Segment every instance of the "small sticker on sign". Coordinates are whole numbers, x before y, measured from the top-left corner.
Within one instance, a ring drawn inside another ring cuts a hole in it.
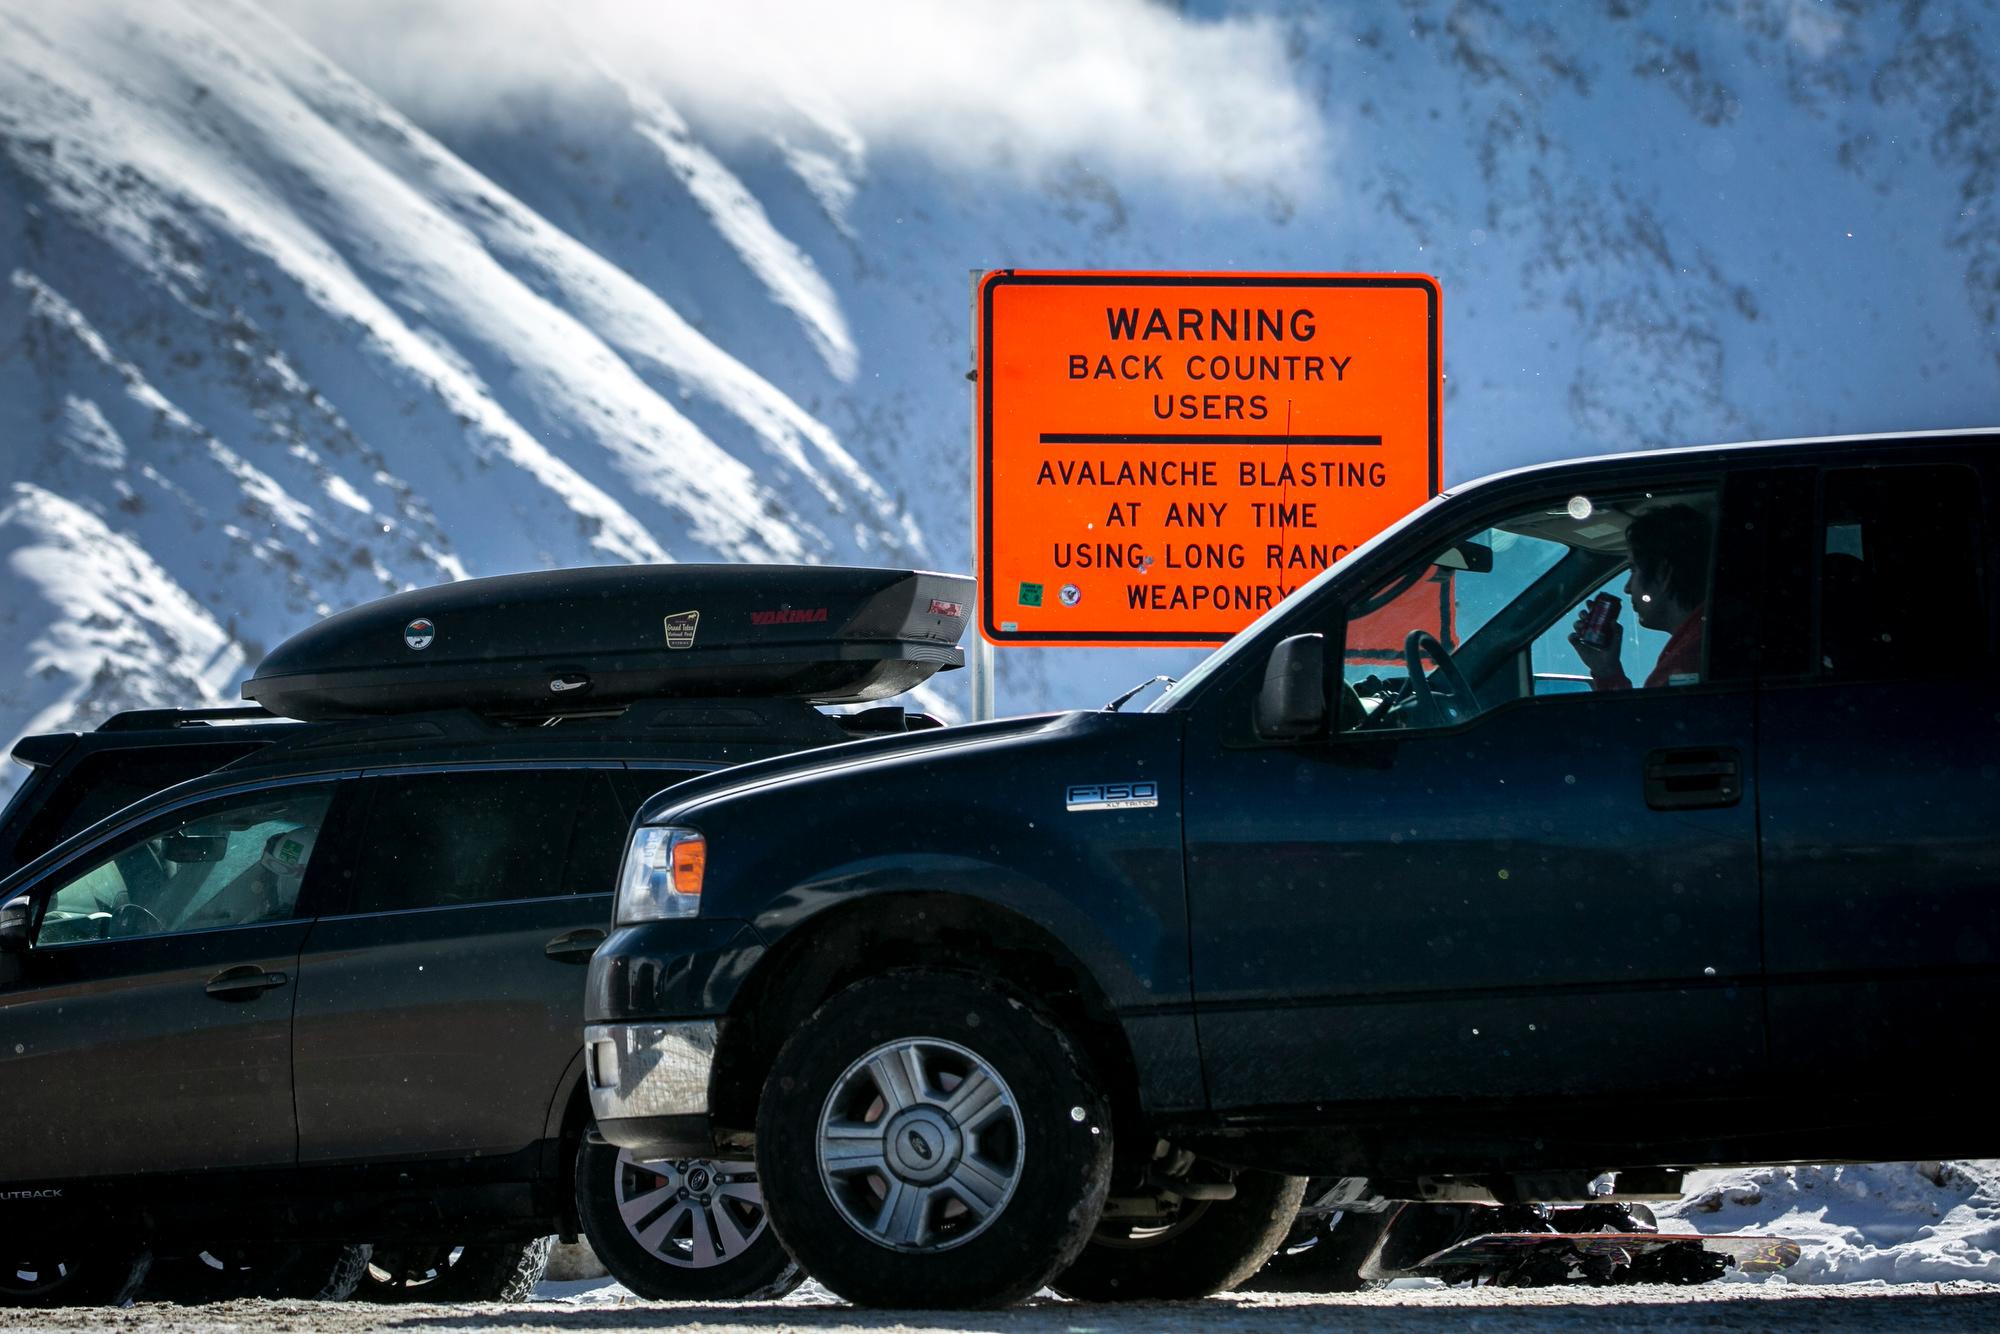
[[[677,650],[692,648],[695,642],[700,611],[687,611],[668,616],[663,620],[667,648]]]
[[[1074,607],[1080,602],[1082,594],[1080,589],[1075,583],[1066,583],[1059,591],[1059,598],[1064,607]]]
[[[1020,582],[1019,586],[1018,599],[1019,605],[1029,607],[1041,607],[1043,603],[1043,585],[1039,583]]]

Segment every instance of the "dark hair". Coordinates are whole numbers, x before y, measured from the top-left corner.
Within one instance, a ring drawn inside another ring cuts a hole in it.
[[[1664,562],[1670,571],[1667,593],[1690,608],[1706,600],[1712,529],[1707,519],[1697,510],[1685,504],[1671,504],[1637,515],[1627,527],[1625,536],[1633,567],[1652,572]]]

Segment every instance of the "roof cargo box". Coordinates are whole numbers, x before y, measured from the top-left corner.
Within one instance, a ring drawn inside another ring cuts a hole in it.
[[[643,698],[761,696],[844,704],[890,697],[964,661],[958,646],[975,586],[970,578],[939,573],[834,566],[656,565],[568,569],[477,579],[399,594],[333,615],[284,642],[264,658],[241,693],[279,715],[311,721],[465,706],[488,713],[555,714],[595,711]]]

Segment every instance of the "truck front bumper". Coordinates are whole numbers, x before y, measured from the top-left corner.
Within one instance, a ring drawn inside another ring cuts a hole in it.
[[[714,1150],[709,1124],[709,1081],[718,1035],[717,1020],[588,1025],[585,1030],[585,1062],[591,1102],[599,1133],[612,1144],[646,1159],[711,1155]]]

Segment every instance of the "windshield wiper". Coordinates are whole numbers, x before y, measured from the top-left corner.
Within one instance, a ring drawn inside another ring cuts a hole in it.
[[[1176,684],[1176,678],[1163,674],[1150,677],[1115,698],[1104,707],[1104,711],[1116,712],[1126,703],[1150,686],[1159,683],[1164,683],[1169,686]]]

